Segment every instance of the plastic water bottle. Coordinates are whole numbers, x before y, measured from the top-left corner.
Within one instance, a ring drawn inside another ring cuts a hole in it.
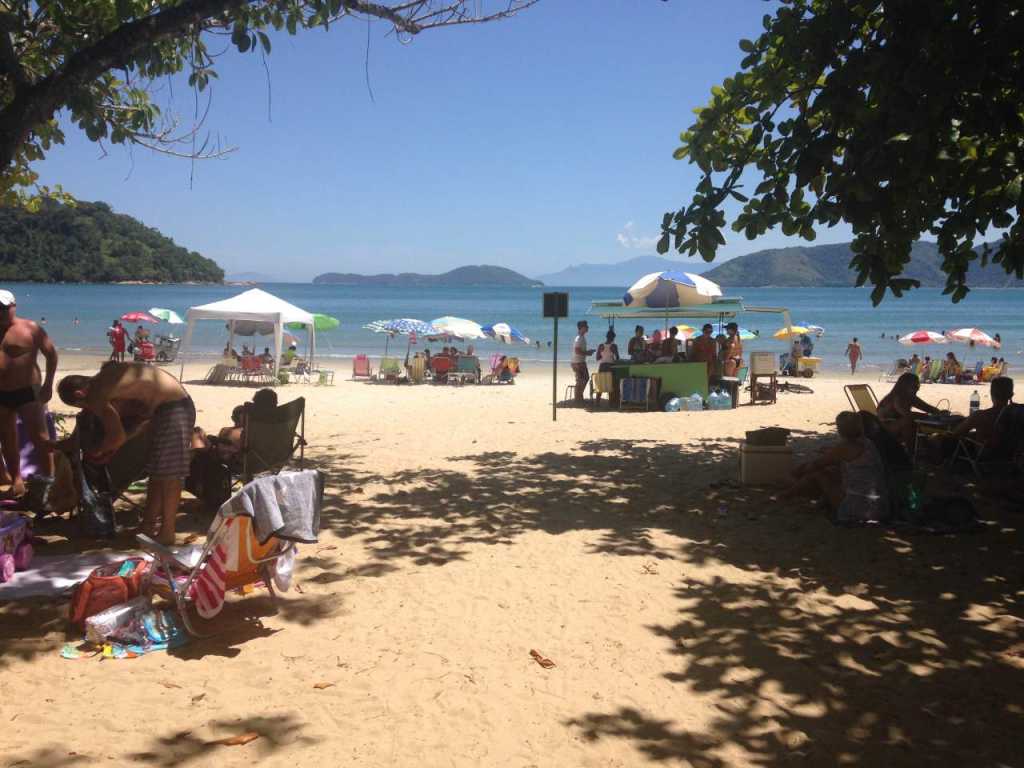
[[[702,411],[704,407],[703,399],[699,393],[694,393],[689,398],[690,402],[690,406],[689,410],[696,411]]]
[[[682,410],[683,406],[682,400],[678,397],[673,397],[666,402],[665,409],[666,412],[678,412]]]
[[[732,397],[728,391],[724,390],[720,394],[720,399],[719,401],[720,409],[725,410],[731,410],[733,406]]]
[[[719,410],[719,395],[717,389],[711,391],[708,397],[708,410]]]
[[[970,414],[977,412],[980,408],[980,397],[979,393],[976,389],[970,396],[969,406],[969,410]]]

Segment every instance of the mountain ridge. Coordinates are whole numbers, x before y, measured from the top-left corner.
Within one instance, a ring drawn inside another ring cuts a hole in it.
[[[440,274],[400,273],[395,274],[389,273],[369,275],[329,272],[318,275],[311,280],[315,284],[404,286],[495,287],[538,287],[544,284],[539,281],[525,276],[507,268],[493,265],[467,265]]]
[[[857,275],[849,266],[853,253],[848,243],[808,246],[796,246],[777,249],[765,249],[734,258],[706,272],[704,276],[725,288],[740,287],[778,287],[789,288],[812,287],[854,287]],[[941,288],[946,286],[946,274],[941,270],[942,258],[935,242],[919,241],[912,246],[911,259],[901,276],[921,281],[921,288]],[[996,264],[983,268],[975,261],[968,270],[967,283],[970,288],[991,288],[1024,287],[1024,281],[1019,281]]]
[[[711,269],[711,265],[699,259],[677,260],[651,255],[642,255],[624,261],[607,264],[601,263],[586,263],[571,265],[557,272],[536,276],[547,285],[580,286],[590,287],[628,286],[644,275],[653,272],[673,269],[699,274]]]

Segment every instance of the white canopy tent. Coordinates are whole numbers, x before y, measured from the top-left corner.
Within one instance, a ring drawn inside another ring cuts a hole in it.
[[[184,355],[190,348],[195,322],[202,320],[218,320],[227,322],[229,330],[229,345],[233,346],[235,323],[239,321],[263,322],[272,324],[274,339],[274,374],[277,375],[282,352],[283,328],[286,323],[300,323],[306,326],[308,337],[308,353],[311,364],[315,354],[315,321],[312,314],[262,290],[254,288],[230,298],[204,305],[189,308],[186,314],[187,327],[182,344],[182,375],[184,363]]]

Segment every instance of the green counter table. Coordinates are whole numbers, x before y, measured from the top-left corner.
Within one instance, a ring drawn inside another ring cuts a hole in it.
[[[683,398],[697,392],[706,400],[709,394],[708,390],[707,367],[705,363],[682,363],[668,363],[622,364],[614,366],[612,370],[617,386],[619,379],[625,376],[656,378],[660,379],[660,393],[670,392]]]

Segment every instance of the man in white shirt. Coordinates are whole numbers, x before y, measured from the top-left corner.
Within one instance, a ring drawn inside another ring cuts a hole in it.
[[[571,360],[571,366],[575,375],[575,401],[577,405],[582,405],[584,401],[584,393],[590,377],[587,365],[587,357],[593,354],[594,350],[588,349],[586,335],[590,327],[586,320],[577,322],[578,334],[575,338]]]

